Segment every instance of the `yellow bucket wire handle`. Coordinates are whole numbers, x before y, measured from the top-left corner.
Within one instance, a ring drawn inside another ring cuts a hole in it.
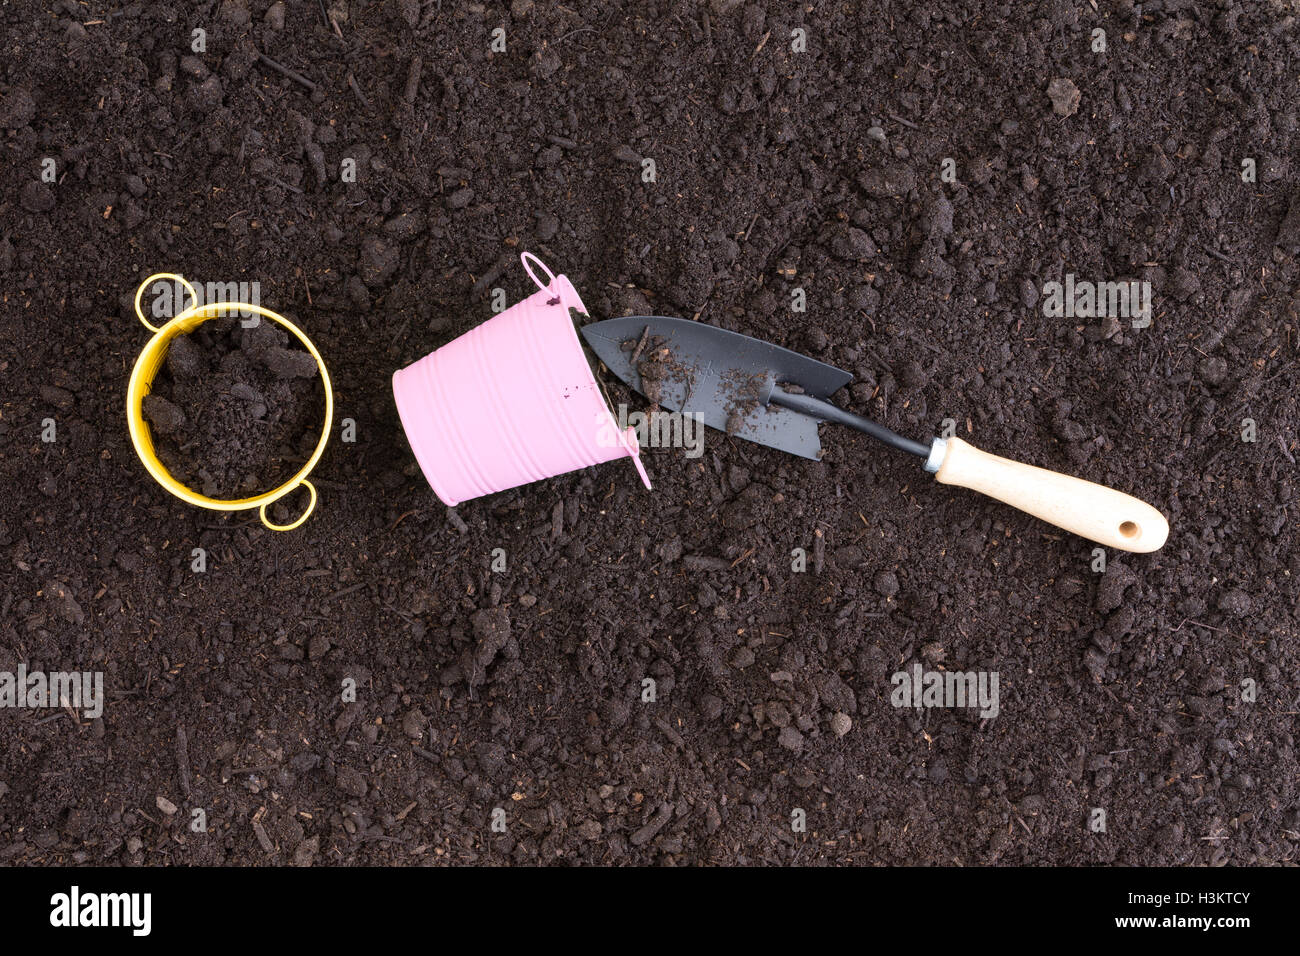
[[[235,511],[256,508],[264,525],[274,531],[290,531],[303,524],[313,511],[317,502],[317,490],[307,478],[324,453],[332,426],[333,406],[332,388],[324,359],[309,338],[290,320],[272,311],[253,304],[234,302],[213,302],[200,306],[196,289],[181,276],[173,273],[157,273],[144,280],[135,294],[135,313],[142,324],[154,334],[138,357],[129,382],[126,406],[129,429],[135,451],[151,476],[167,491],[188,503],[212,510]],[[320,439],[312,455],[301,470],[285,483],[270,492],[242,499],[222,500],[201,495],[175,479],[156,456],[149,427],[143,416],[142,404],[165,357],[172,340],[193,330],[203,323],[233,311],[250,313],[272,320],[290,331],[316,360],[325,394],[325,417]],[[191,305],[159,328],[147,320],[141,307],[144,290],[159,279],[178,282],[190,296]],[[267,507],[300,487],[306,487],[311,497],[304,512],[292,522],[281,525],[273,523],[267,515]]]

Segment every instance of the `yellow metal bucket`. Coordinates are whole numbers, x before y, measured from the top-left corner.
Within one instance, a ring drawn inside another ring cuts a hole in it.
[[[333,398],[330,380],[324,360],[310,339],[293,323],[281,315],[256,305],[234,302],[214,302],[202,305],[193,286],[179,275],[159,272],[143,281],[135,295],[135,312],[140,321],[154,334],[137,359],[129,382],[126,406],[130,434],[136,453],[152,477],[171,494],[193,505],[217,511],[237,511],[257,508],[263,524],[274,531],[288,531],[301,526],[315,508],[318,492],[307,478],[324,453],[332,425]],[[193,330],[203,323],[235,311],[254,314],[277,323],[292,333],[315,359],[324,389],[325,415],[320,438],[311,457],[297,474],[274,490],[248,498],[225,500],[211,498],[194,491],[174,478],[157,457],[149,427],[143,416],[142,404],[165,357],[172,340]],[[158,280],[171,280],[183,286],[193,304],[160,327],[150,324],[141,308],[141,298],[146,288]],[[266,509],[271,504],[300,487],[309,490],[310,499],[305,511],[291,523],[280,525],[269,520]]]

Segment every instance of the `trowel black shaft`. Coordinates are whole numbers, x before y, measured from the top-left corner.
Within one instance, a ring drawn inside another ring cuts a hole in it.
[[[828,402],[810,395],[790,392],[778,386],[772,390],[770,398],[771,403],[820,420],[846,425],[864,433],[894,448],[925,458],[930,455],[931,445],[912,440],[898,434],[874,421],[844,410]]]

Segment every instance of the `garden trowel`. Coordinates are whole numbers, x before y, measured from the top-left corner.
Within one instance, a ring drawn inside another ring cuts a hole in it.
[[[925,467],[939,482],[974,489],[1069,531],[1110,547],[1135,552],[1154,552],[1165,543],[1169,524],[1159,511],[1135,497],[1101,485],[986,453],[957,437],[933,438],[927,443],[910,440],[873,421],[838,408],[827,399],[852,380],[851,374],[778,346],[712,326],[680,318],[628,316],[587,325],[580,329],[588,344],[613,375],[661,407],[691,416],[727,434],[811,459],[820,459],[819,423],[830,422],[846,425],[923,459]]]

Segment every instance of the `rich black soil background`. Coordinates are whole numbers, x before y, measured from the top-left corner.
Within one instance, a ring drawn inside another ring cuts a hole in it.
[[[0,325],[1,339],[0,669],[104,669],[111,700],[95,722],[18,710],[0,713],[0,861],[142,863],[1277,863],[1295,860],[1300,819],[1297,759],[1296,254],[1300,249],[1295,80],[1300,38],[1293,2],[991,3],[535,5],[336,2],[337,33],[316,2],[291,3],[278,30],[264,4],[27,3],[0,6]],[[1112,558],[1105,576],[1090,572],[1091,545],[976,495],[936,485],[910,461],[842,428],[824,430],[825,463],[788,458],[711,432],[702,459],[651,449],[652,494],[622,462],[465,504],[449,517],[414,466],[390,398],[390,374],[490,316],[489,290],[531,291],[515,257],[525,248],[570,277],[597,316],[656,310],[780,341],[857,373],[840,402],[920,438],[951,417],[979,446],[1130,490],[1165,510],[1174,530],[1161,553]],[[263,303],[297,320],[323,351],[357,443],[332,442],[318,469],[318,512],[293,534],[180,504],[151,481],[131,450],[123,409],[127,377],[146,336],[129,309],[138,281],[162,269],[199,281],[260,281]],[[1038,289],[1068,272],[1090,279],[1149,278],[1157,291],[1150,329],[1043,317]],[[1001,715],[893,710],[889,674],[914,664],[1000,672]],[[791,574],[790,550],[825,538],[821,573]],[[1045,91],[1055,77],[1080,88],[1079,112],[1059,117]],[[259,50],[318,84],[316,93],[257,62]],[[58,184],[37,181],[44,156],[58,159]],[[189,57],[192,28],[208,30],[207,53]],[[1092,807],[1107,810],[1107,833],[1087,832]],[[188,832],[190,810],[202,807],[211,832]],[[807,314],[789,311],[794,286],[808,290]],[[209,550],[208,572],[191,573],[192,548]],[[338,181],[343,158],[357,159],[357,183]],[[488,53],[495,27],[507,29],[507,53]],[[642,183],[640,156],[656,160],[658,182]],[[808,52],[791,53],[792,28],[808,30]],[[1092,28],[1106,29],[1108,53],[1090,52]],[[939,181],[943,158],[956,159],[958,183]],[[643,678],[657,680],[658,702],[640,703]],[[347,677],[359,682],[358,703],[339,703]],[[40,442],[42,419],[57,420],[58,442]],[[492,549],[506,549],[508,571],[489,572]],[[791,833],[792,809],[807,811],[808,833]],[[1259,182],[1239,178],[1246,156],[1258,160]],[[1245,417],[1259,423],[1256,444],[1239,439]],[[495,807],[506,809],[508,833],[490,832]],[[829,725],[837,710],[853,718],[842,738]],[[1245,678],[1259,683],[1257,703],[1239,699]]]

